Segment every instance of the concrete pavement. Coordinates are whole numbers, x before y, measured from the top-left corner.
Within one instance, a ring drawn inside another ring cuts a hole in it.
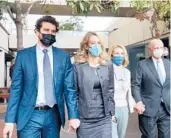
[[[133,114],[132,113],[129,119],[128,127],[127,131],[126,138],[140,138],[140,134],[138,124],[138,119],[136,113]],[[4,119],[6,107],[6,105],[1,105],[0,103],[0,138],[2,138],[2,132],[4,124]],[[67,129],[67,124],[64,129],[62,127],[61,132],[61,138],[76,138],[76,135],[68,132]],[[17,138],[16,136],[16,132],[14,132],[13,138]]]

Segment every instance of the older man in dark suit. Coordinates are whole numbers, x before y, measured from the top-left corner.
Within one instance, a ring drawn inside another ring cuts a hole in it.
[[[158,128],[158,138],[169,138],[170,136],[170,64],[169,60],[162,58],[164,48],[163,46],[163,42],[158,39],[154,39],[150,42],[149,46],[149,50],[152,56],[150,58],[143,60],[138,63],[137,68],[136,74],[132,84],[132,93],[134,98],[137,103],[135,108],[139,114],[139,124],[140,130],[142,133],[142,137],[140,138],[156,138],[156,128]]]

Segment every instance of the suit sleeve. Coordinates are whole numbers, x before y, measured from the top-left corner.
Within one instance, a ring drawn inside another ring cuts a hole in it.
[[[109,71],[109,80],[108,85],[109,99],[109,110],[112,116],[115,114],[115,109],[114,94],[114,79],[113,68],[113,64],[112,63],[108,65],[110,66],[108,67]]]
[[[68,115],[69,119],[79,118],[78,106],[77,99],[77,94],[75,88],[74,78],[74,74],[73,65],[71,63],[70,58],[71,57],[67,56],[65,68],[65,72],[64,85],[64,91],[65,99],[68,111]]]
[[[21,51],[17,53],[17,55],[14,67],[12,78],[12,84],[10,90],[10,94],[8,104],[5,120],[6,123],[16,123],[17,110],[18,110],[19,105],[22,94],[23,88],[23,73],[21,61]]]
[[[136,102],[138,102],[142,101],[141,94],[141,89],[142,75],[142,71],[141,62],[138,62],[135,75],[134,77],[136,78],[133,79],[132,86],[132,94]]]

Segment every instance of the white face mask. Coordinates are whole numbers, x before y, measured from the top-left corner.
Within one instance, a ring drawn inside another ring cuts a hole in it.
[[[161,49],[157,49],[153,51],[153,55],[157,58],[161,58],[163,55],[163,50]]]

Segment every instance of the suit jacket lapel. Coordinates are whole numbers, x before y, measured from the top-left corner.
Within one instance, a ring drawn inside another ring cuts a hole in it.
[[[36,83],[36,88],[38,88],[38,72],[37,63],[37,59],[36,55],[37,57],[36,50],[36,44],[30,51],[30,55],[29,55],[31,63],[32,72]]]
[[[147,61],[148,65],[149,68],[153,74],[157,79],[157,80],[160,84],[162,86],[161,82],[160,81],[159,77],[154,64],[152,58],[148,58],[150,59],[147,59],[148,63]]]
[[[60,59],[57,48],[56,48],[52,46],[53,56],[53,76],[54,86],[56,86],[57,79],[58,75],[57,77],[58,73],[56,72],[57,70],[57,65],[60,61]]]

